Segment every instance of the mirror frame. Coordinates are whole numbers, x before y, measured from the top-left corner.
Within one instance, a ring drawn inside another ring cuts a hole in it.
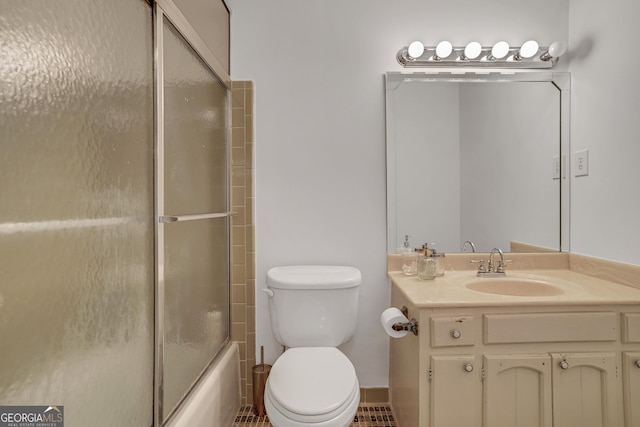
[[[387,184],[386,188],[387,212],[387,253],[396,253],[397,245],[394,236],[393,240],[389,237],[397,235],[396,194],[390,190],[396,187],[396,162],[395,143],[392,138],[395,133],[395,123],[389,119],[389,110],[395,106],[395,97],[390,95],[401,85],[405,82],[486,82],[550,82],[560,90],[560,165],[561,169],[560,190],[560,245],[559,252],[570,252],[570,159],[571,77],[569,72],[558,72],[533,70],[519,71],[498,71],[494,72],[485,70],[479,71],[431,71],[399,72],[386,72],[385,77],[385,114],[386,144],[386,166]]]

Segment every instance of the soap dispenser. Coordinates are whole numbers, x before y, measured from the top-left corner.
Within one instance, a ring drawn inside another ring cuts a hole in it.
[[[402,254],[403,253],[408,252],[412,252],[410,243],[409,238],[413,236],[410,235],[405,235],[405,239],[401,248],[398,248],[397,252]]]
[[[398,249],[398,251],[401,255],[403,262],[402,271],[404,275],[409,276],[415,276],[417,273],[417,267],[418,253],[413,250],[409,241],[410,235],[405,235],[405,240],[403,244],[403,247]]]

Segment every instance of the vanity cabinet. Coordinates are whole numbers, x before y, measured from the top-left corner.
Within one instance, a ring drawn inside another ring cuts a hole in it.
[[[411,335],[392,341],[390,387],[392,405],[403,407],[397,414],[399,425],[429,427],[640,427],[640,339],[640,313],[627,313],[624,306],[586,307],[531,307],[409,308],[409,316],[419,317],[420,333],[417,337]],[[401,383],[394,381],[394,374],[405,369],[395,362],[409,349],[418,349],[417,375],[405,376]],[[412,389],[416,395],[415,408],[396,401],[399,389],[408,397]],[[392,300],[405,306],[408,301],[392,291]]]
[[[553,414],[554,425],[561,426],[601,427],[622,425],[618,419],[617,403],[619,399],[617,391],[618,381],[616,377],[616,355],[612,353],[579,353],[575,354],[552,354]]]
[[[476,355],[442,356],[432,356],[430,372],[430,421],[428,425],[434,427],[452,426],[533,427],[569,426],[590,427],[617,426],[616,358],[614,353],[584,353],[574,354],[559,353],[555,354],[528,354],[486,355],[480,360]]]
[[[622,355],[622,374],[624,394],[625,423],[625,427],[640,427],[640,313],[627,313],[622,313],[622,338],[624,345],[628,348],[633,348],[633,351],[625,351]]]
[[[496,355],[485,356],[484,361],[485,376],[484,381],[484,410],[486,426],[578,426],[582,427],[597,426],[617,426],[616,359],[614,353],[589,353],[569,354],[559,353],[557,354],[511,355],[504,356]]]
[[[500,427],[515,426],[552,426],[552,385],[550,356],[545,354],[534,354],[530,355],[484,355],[484,425]]]
[[[431,367],[429,371],[429,381],[431,386],[430,401],[429,425],[447,427],[481,427],[481,383],[480,379],[481,371],[481,361],[478,356],[470,354],[469,355],[431,356]]]
[[[623,355],[623,375],[624,397],[625,416],[626,422],[625,427],[640,427],[640,352],[625,352]]]

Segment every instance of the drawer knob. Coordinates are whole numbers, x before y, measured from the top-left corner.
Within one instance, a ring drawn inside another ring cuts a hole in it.
[[[473,370],[474,369],[472,364],[470,363],[466,363],[464,366],[464,370],[467,372],[472,372]]]
[[[568,369],[569,367],[569,365],[567,361],[566,360],[562,360],[559,364],[560,368],[564,370]]]
[[[640,368],[640,360],[636,360],[635,362],[635,366],[639,368]]]
[[[461,332],[458,330],[454,330],[450,332],[452,333],[451,334],[452,338],[457,339],[461,337]]]

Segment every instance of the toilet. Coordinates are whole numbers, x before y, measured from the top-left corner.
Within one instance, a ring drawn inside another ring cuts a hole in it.
[[[274,427],[347,427],[353,422],[360,399],[359,384],[354,367],[350,361],[337,347],[352,338],[355,332],[361,274],[357,268],[342,266],[287,266],[273,268],[268,271],[266,279],[267,288],[262,290],[269,296],[269,308],[271,327],[276,340],[288,349],[273,364],[265,388],[264,403],[269,420]]]

